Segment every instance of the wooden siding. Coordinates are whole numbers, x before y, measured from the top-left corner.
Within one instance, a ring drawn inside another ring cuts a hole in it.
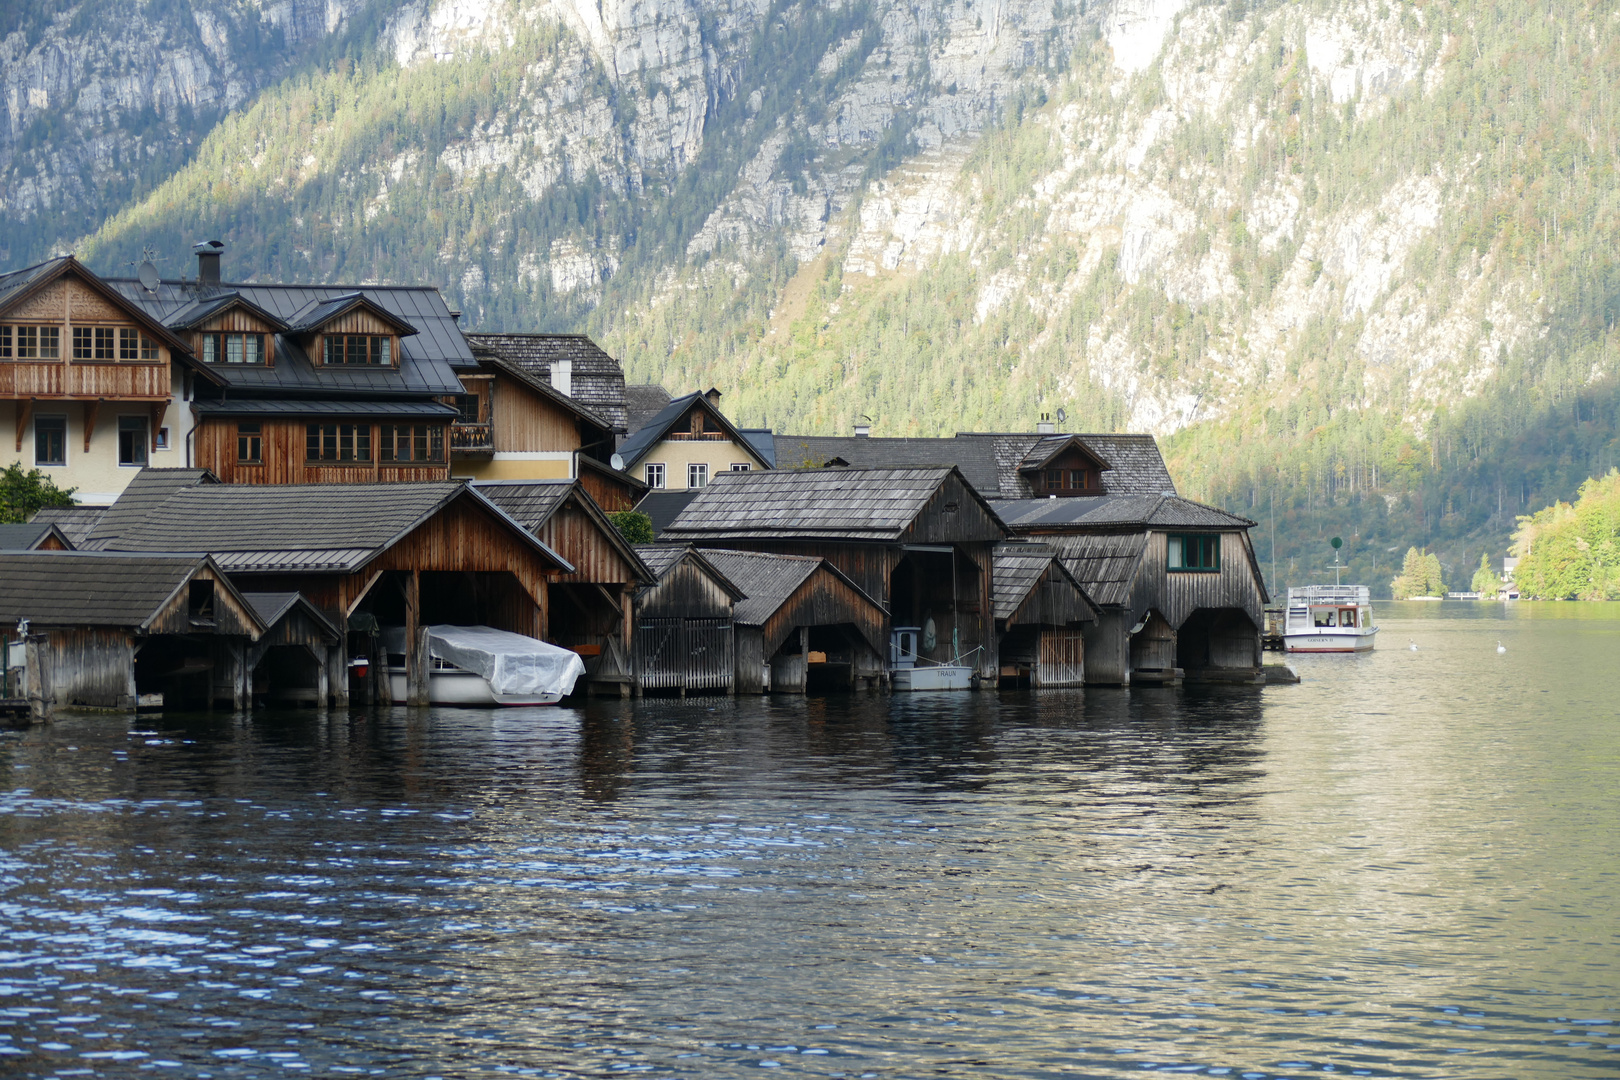
[[[993,543],[1004,539],[1006,531],[985,508],[983,502],[957,474],[950,474],[943,482],[902,536],[902,542],[914,544],[960,544]]]
[[[1006,623],[1008,627],[1023,625],[1037,625],[1060,627],[1081,623],[1093,619],[1093,610],[1081,591],[1064,575],[1055,562],[1047,568]]]
[[[722,617],[730,620],[733,610],[731,595],[707,572],[690,558],[682,557],[656,585],[642,589],[635,598],[634,611],[637,619],[667,617]]]
[[[579,468],[578,473],[580,484],[605,512],[612,513],[633,510],[636,500],[636,490],[629,485],[591,468]]]
[[[1125,622],[1126,615],[1118,610],[1104,610],[1096,623],[1084,626],[1082,630],[1086,654],[1085,679],[1086,685],[1126,685],[1129,681],[1130,659],[1128,630],[1133,623]]]
[[[126,631],[84,628],[50,631],[45,642],[29,644],[29,652],[33,659],[29,679],[31,696],[37,694],[47,708],[78,706],[130,710],[135,704],[135,644],[133,636]]]
[[[577,423],[572,413],[516,380],[503,374],[495,377],[490,403],[494,450],[498,452],[569,452],[577,450],[582,445]]]
[[[594,517],[576,503],[577,495],[570,497],[545,523],[537,532],[539,539],[576,567],[575,573],[562,575],[560,581],[623,584],[632,584],[637,581],[636,572]]]
[[[167,400],[171,394],[168,346],[158,343],[159,360],[72,361],[72,329],[75,325],[142,329],[132,316],[80,282],[69,277],[58,280],[0,314],[0,322],[13,325],[53,325],[61,328],[58,360],[0,360],[0,397],[132,400]]]
[[[194,354],[200,359],[204,354],[201,336],[208,333],[255,333],[264,334],[265,366],[273,366],[275,359],[276,331],[242,307],[233,307],[195,328],[192,337]]]
[[[1130,637],[1130,669],[1132,673],[1142,670],[1167,670],[1175,668],[1176,646],[1176,631],[1158,611],[1150,613],[1146,623],[1140,631]]]
[[[1200,530],[1155,530],[1150,533],[1143,551],[1142,564],[1134,582],[1132,609],[1138,619],[1150,609],[1159,611],[1173,628],[1178,627],[1198,609],[1236,609],[1245,612],[1256,626],[1264,625],[1263,589],[1245,533],[1234,531],[1221,533],[1220,571],[1216,572],[1172,572],[1167,569],[1167,538],[1170,533],[1195,532]]]
[[[887,618],[883,609],[822,566],[817,568],[766,621],[762,628],[764,656],[771,656],[790,635],[800,627],[848,624],[854,626],[869,647],[880,657],[887,654]]]
[[[196,466],[209,469],[225,483],[270,484],[391,482],[449,479],[449,462],[397,464],[377,462],[380,449],[378,424],[362,421],[371,427],[371,463],[307,463],[306,419],[211,418],[201,422],[194,432]],[[237,424],[256,422],[261,424],[262,453],[259,465],[237,461]]]
[[[208,565],[204,565],[176,593],[152,622],[148,630],[151,635],[176,635],[199,634],[238,636],[253,638],[256,634],[256,619],[233,595],[222,579]],[[214,617],[212,626],[192,622],[189,613],[190,581],[214,581],[213,598]]]
[[[634,639],[635,675],[640,689],[730,689],[733,685],[736,665],[733,626],[729,618],[666,618],[637,619]]]

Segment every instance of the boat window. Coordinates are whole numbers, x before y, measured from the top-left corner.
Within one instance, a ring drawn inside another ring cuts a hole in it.
[[[1355,627],[1357,624],[1356,609],[1341,609],[1339,615],[1340,615],[1339,622],[1341,627]]]
[[[1337,613],[1335,609],[1317,609],[1313,614],[1313,622],[1315,627],[1335,627],[1337,623],[1336,617]]]

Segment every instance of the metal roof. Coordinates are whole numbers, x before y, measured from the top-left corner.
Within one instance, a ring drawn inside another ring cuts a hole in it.
[[[957,467],[976,491],[986,498],[996,498],[1000,489],[999,474],[991,446],[977,442],[947,438],[887,438],[796,436],[778,435],[775,440],[779,468],[817,468],[836,462],[859,468],[882,467],[906,468]]]
[[[698,552],[740,589],[745,597],[735,603],[733,614],[734,622],[752,626],[763,625],[825,561],[817,557],[699,548]]]
[[[998,501],[996,506],[1003,519],[1014,532],[1056,528],[1203,528],[1246,529],[1254,526],[1254,521],[1174,495],[1132,496],[1081,496]]]
[[[654,535],[658,535],[674,521],[698,495],[702,489],[679,491],[657,489],[647,491],[633,509],[648,516],[651,521]]]
[[[320,309],[338,311],[357,302],[347,298],[357,293],[387,317],[417,332],[401,339],[399,367],[346,366],[316,367],[305,352],[301,333],[276,334],[273,365],[217,364],[203,365],[234,389],[284,393],[300,391],[355,396],[461,393],[454,367],[474,364],[472,353],[437,288],[419,286],[325,286],[298,284],[222,284],[164,281],[151,292],[134,279],[103,279],[104,283],[164,326],[176,318],[188,318],[188,309],[227,293],[234,293],[286,324],[307,323],[310,314]]]
[[[199,415],[230,417],[263,416],[381,417],[386,418],[436,420],[452,420],[459,414],[455,408],[435,400],[363,400],[234,398],[221,401],[197,400],[194,404]]]
[[[99,552],[0,552],[0,624],[13,625],[24,617],[34,626],[96,626],[144,630],[176,594],[209,560],[202,554],[115,555]]]
[[[627,431],[626,387],[622,366],[586,335],[523,333],[466,333],[466,337],[476,356],[492,355],[551,386],[551,365],[558,360],[571,360],[571,389],[567,396],[606,420],[612,432]]]
[[[365,564],[458,497],[474,498],[567,573],[575,567],[462,480],[358,484],[254,485],[207,484],[179,490],[126,526],[106,546],[123,551],[172,551],[187,548],[209,552],[228,571],[351,571]]]
[[[792,537],[877,542],[897,542],[955,470],[937,467],[916,469],[817,469],[722,473],[713,480],[659,536],[667,540],[772,539]]]

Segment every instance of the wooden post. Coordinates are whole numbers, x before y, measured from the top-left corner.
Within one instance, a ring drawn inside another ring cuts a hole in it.
[[[307,647],[316,661],[317,674],[316,703],[317,709],[324,711],[328,706],[331,680],[328,664],[328,648],[323,645],[314,645]]]
[[[427,689],[429,661],[426,634],[420,623],[420,571],[413,569],[407,581],[406,592],[406,705],[426,705],[428,696]]]

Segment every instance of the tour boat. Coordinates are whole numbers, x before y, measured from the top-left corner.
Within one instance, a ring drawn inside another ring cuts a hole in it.
[[[583,663],[575,652],[526,636],[482,626],[433,625],[427,628],[431,661],[428,676],[428,694],[430,705],[515,706],[554,705],[571,692],[578,676],[584,673]],[[390,663],[386,669],[390,697],[396,705],[408,701],[403,629],[393,628],[383,632]]]
[[[1319,653],[1332,652],[1358,652],[1372,650],[1378,627],[1373,624],[1369,587],[1350,585],[1315,585],[1289,588],[1283,636],[1286,651]]]

